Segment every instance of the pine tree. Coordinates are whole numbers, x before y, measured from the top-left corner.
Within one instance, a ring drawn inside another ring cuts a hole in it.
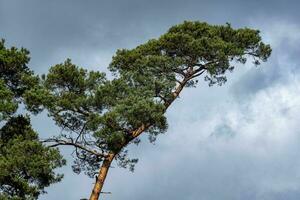
[[[4,40],[0,40],[0,45],[0,132],[0,199],[24,200],[33,199],[37,199],[39,195],[45,192],[43,189],[51,184],[61,180],[62,175],[54,173],[54,169],[63,165],[65,161],[59,153],[58,149],[49,148],[40,142],[37,134],[32,128],[30,124],[30,120],[28,116],[16,114],[18,107],[23,101],[23,96],[26,91],[38,84],[38,79],[28,67],[29,57],[29,53],[25,48],[18,49],[14,47],[9,49],[5,47]]]
[[[114,160],[121,167],[128,167],[131,171],[138,159],[131,159],[127,156],[128,152],[127,147],[133,143],[138,144],[140,134],[148,134],[150,142],[155,141],[157,135],[166,131],[168,126],[165,112],[176,99],[185,87],[195,87],[201,74],[210,86],[216,84],[221,85],[226,82],[226,73],[233,70],[240,63],[244,64],[248,59],[252,59],[255,65],[267,60],[271,53],[271,47],[262,42],[259,31],[247,28],[233,29],[230,24],[222,25],[210,25],[206,23],[187,21],[181,24],[171,27],[167,32],[157,39],[153,39],[132,49],[121,49],[116,52],[109,67],[110,71],[114,74],[114,78],[110,80],[106,78],[104,73],[86,70],[73,64],[69,59],[62,63],[51,67],[49,73],[43,77],[39,86],[26,93],[26,100],[30,110],[38,112],[46,108],[59,127],[66,131],[62,134],[48,139],[52,146],[69,145],[75,148],[77,157],[74,162],[73,169],[77,174],[83,171],[91,177],[97,174],[96,182],[89,200],[98,199],[111,164]]]

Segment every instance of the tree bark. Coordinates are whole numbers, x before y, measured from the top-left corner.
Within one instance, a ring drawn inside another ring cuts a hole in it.
[[[115,156],[114,152],[113,154],[112,152],[103,162],[98,174],[98,176],[92,192],[90,196],[90,200],[98,200],[104,184],[104,182],[106,178],[108,171],[113,160]]]

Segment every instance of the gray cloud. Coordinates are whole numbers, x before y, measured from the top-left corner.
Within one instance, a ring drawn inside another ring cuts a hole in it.
[[[249,19],[255,17],[256,20],[263,21],[281,13],[281,17],[290,18],[296,15],[296,1],[288,1],[291,3],[286,3],[286,1],[277,1],[273,2],[271,7],[269,1],[260,1],[260,3],[253,1],[218,1],[210,1],[206,0],[202,1],[191,0],[183,1],[148,1],[142,0],[120,1],[114,0],[110,1],[98,0],[100,1],[93,0],[83,3],[79,0],[68,1],[45,1],[31,0],[27,1],[9,0],[2,0],[0,6],[0,19],[1,31],[0,37],[6,38],[10,44],[24,45],[32,51],[32,65],[38,73],[45,72],[49,65],[60,62],[67,57],[71,57],[78,63],[93,68],[99,68],[104,70],[109,61],[111,56],[117,48],[130,48],[150,38],[159,36],[162,33],[171,25],[182,22],[184,20],[196,20],[207,21],[211,23],[221,23],[230,22],[235,26],[242,26],[249,25]]]
[[[270,87],[276,84],[284,84],[290,79],[292,75],[296,75],[299,74],[299,70],[300,62],[299,58],[300,50],[299,42],[300,40],[300,26],[294,23],[289,22],[286,20],[278,20],[276,21],[266,21],[268,22],[257,23],[257,27],[261,29],[265,30],[263,34],[264,38],[272,45],[273,51],[270,59],[268,63],[265,63],[263,67],[258,70],[255,68],[251,68],[245,73],[239,77],[239,81],[230,89],[238,97],[244,98],[268,87]]]
[[[81,0],[51,1],[29,0],[25,1],[9,0],[0,0],[0,37],[5,38],[10,45],[24,46],[30,50],[32,58],[31,65],[37,73],[46,73],[49,66],[61,62],[69,56],[76,63],[87,68],[105,71],[113,53],[119,48],[131,48],[151,38],[156,37],[165,32],[170,26],[185,20],[198,20],[216,24],[231,23],[235,27],[249,26],[260,29],[265,40],[271,43],[274,51],[270,61],[257,69],[251,65],[241,66],[231,74],[228,83],[222,87],[209,87],[201,80],[198,88],[185,90],[181,97],[167,113],[170,125],[169,132],[159,137],[156,146],[148,144],[145,139],[140,146],[131,146],[131,156],[140,158],[134,174],[122,169],[114,168],[110,171],[105,190],[113,193],[106,198],[111,200],[122,199],[138,200],[143,199],[192,199],[214,200],[265,199],[285,199],[290,200],[299,199],[300,193],[299,175],[300,177],[298,122],[300,118],[299,113],[299,51],[300,28],[297,24],[300,17],[298,13],[299,4],[296,0],[280,1],[242,1],[236,0],[222,1],[194,0],[178,1],[155,0],[149,1],[141,0],[79,1]],[[83,175],[78,176],[72,173],[70,165],[60,170],[66,174],[64,181],[47,189],[49,193],[40,199],[76,199],[88,197],[94,180],[88,178]],[[34,127],[45,137],[59,131],[51,121],[43,114],[33,118]],[[71,150],[64,148],[63,152],[70,158]],[[229,132],[232,137],[222,137]],[[43,127],[46,122],[51,128]]]

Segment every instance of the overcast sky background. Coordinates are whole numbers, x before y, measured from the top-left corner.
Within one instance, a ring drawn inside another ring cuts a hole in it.
[[[6,38],[7,45],[24,46],[30,50],[32,59],[30,65],[36,73],[46,73],[50,66],[62,62],[67,58],[71,58],[73,62],[88,69],[105,71],[116,49],[121,48],[131,48],[163,33],[172,25],[188,20],[197,20],[215,24],[222,24],[229,22],[236,28],[245,26],[260,29],[265,42],[271,44],[273,51],[271,58],[259,67],[252,66],[251,62],[241,66],[229,75],[229,81],[222,87],[208,87],[202,77],[198,88],[187,89],[168,111],[169,129],[167,133],[159,137],[155,145],[148,144],[146,140],[136,147],[131,147],[130,156],[140,158],[134,174],[125,169],[113,168],[109,173],[104,190],[113,193],[102,199],[109,200],[129,199],[134,200],[196,200],[298,200],[300,196],[300,67],[300,27],[299,0],[265,0],[255,1],[229,0],[225,1],[207,0],[167,0],[87,0],[50,0],[0,0],[0,38]],[[63,181],[48,188],[48,194],[41,196],[41,200],[63,199],[70,200],[89,197],[94,180],[82,175],[73,175],[70,165],[60,170],[66,175]],[[59,132],[52,121],[43,114],[33,118],[34,127],[43,138]],[[69,159],[71,150],[62,150]]]

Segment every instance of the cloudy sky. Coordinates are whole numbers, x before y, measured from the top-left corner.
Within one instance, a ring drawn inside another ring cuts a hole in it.
[[[273,54],[268,62],[259,67],[254,67],[249,63],[236,69],[229,77],[229,81],[222,87],[208,87],[201,77],[199,87],[185,90],[167,113],[170,128],[166,134],[159,137],[155,145],[149,144],[145,139],[140,146],[131,147],[130,156],[140,158],[134,173],[115,167],[110,172],[104,190],[113,193],[105,196],[106,200],[128,199],[133,200],[196,200],[295,200],[300,198],[300,36],[299,12],[300,4],[297,0],[263,0],[257,1],[229,0],[225,1],[207,0],[148,0],[63,0],[0,0],[0,38],[5,38],[8,45],[23,46],[30,50],[32,59],[30,65],[37,73],[46,73],[50,66],[71,58],[73,62],[88,69],[104,71],[117,48],[131,48],[163,33],[172,25],[188,20],[197,20],[215,24],[231,23],[233,27],[248,27],[260,29],[265,42],[270,43],[273,49]],[[48,194],[41,196],[41,200],[63,199],[70,200],[88,197],[94,180],[82,175],[74,175],[69,165],[59,171],[66,174],[63,181],[48,188]],[[33,118],[34,128],[39,131],[42,138],[60,132],[44,113]],[[63,149],[64,154],[70,159],[70,149]]]

